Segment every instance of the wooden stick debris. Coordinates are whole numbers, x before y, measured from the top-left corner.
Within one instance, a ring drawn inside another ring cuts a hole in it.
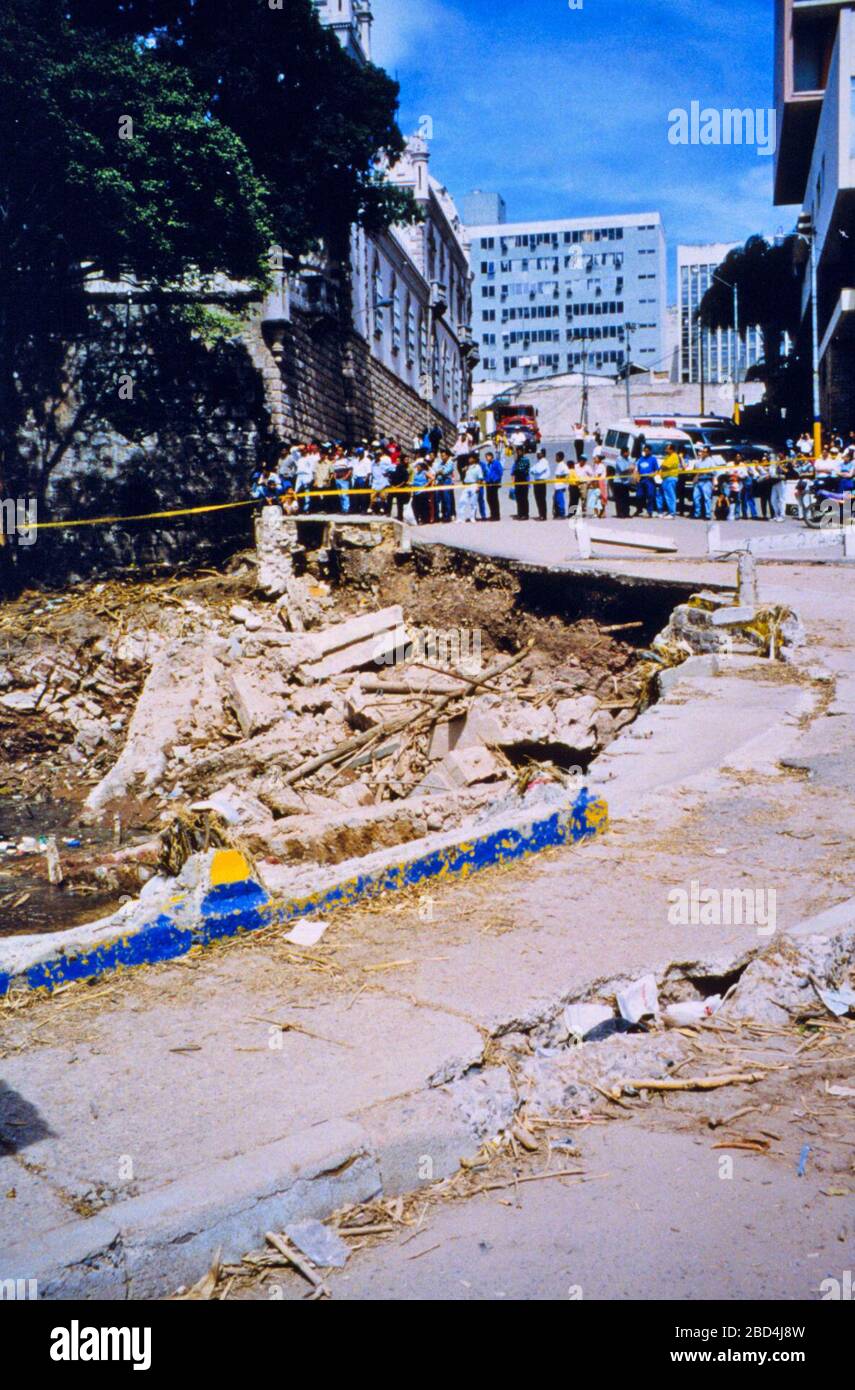
[[[610,1098],[616,1101],[629,1090],[639,1091],[648,1090],[664,1092],[687,1091],[708,1091],[735,1084],[753,1084],[766,1078],[766,1071],[727,1074],[727,1075],[681,1079],[664,1079],[648,1078],[623,1080],[615,1086],[609,1094]]]
[[[273,1232],[267,1232],[265,1238],[313,1287],[312,1299],[332,1296],[329,1288],[317,1272],[279,1235]]]
[[[322,754],[300,764],[282,778],[282,786],[287,787],[311,775],[327,765],[360,750],[379,736],[390,737],[414,726],[432,726],[447,707],[462,696],[466,696],[512,668],[528,656],[534,645],[533,639],[513,657],[494,664],[480,675],[466,676],[465,687],[438,695],[432,699],[429,707],[412,714],[389,720],[369,730],[356,734]]]

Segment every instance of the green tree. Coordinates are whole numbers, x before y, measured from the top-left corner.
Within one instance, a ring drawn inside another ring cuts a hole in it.
[[[800,323],[802,274],[797,253],[798,239],[794,234],[772,245],[764,237],[757,235],[748,239],[744,245],[733,249],[714,272],[721,278],[712,281],[699,306],[698,317],[703,326],[710,329],[732,329],[734,325],[733,284],[738,287],[740,335],[743,339],[748,328],[758,325],[762,329],[764,344],[764,374],[773,375],[780,367],[782,339],[784,332],[795,338]]]
[[[99,411],[114,385],[103,355],[87,352],[94,312],[86,281],[125,276],[159,288],[167,299],[218,272],[263,283],[267,274],[267,247],[276,241],[295,259],[322,239],[341,255],[352,222],[376,229],[412,215],[412,198],[382,180],[380,164],[399,155],[404,145],[395,120],[398,86],[377,68],[354,64],[319,22],[309,0],[284,0],[281,11],[264,0],[4,0],[0,15],[0,490],[41,497],[81,418]],[[35,419],[45,444],[37,458],[20,449],[22,423]]]
[[[415,215],[411,195],[383,180],[381,163],[397,159],[405,145],[396,119],[399,87],[385,72],[370,64],[361,67],[345,53],[334,34],[321,25],[310,0],[71,0],[70,12],[76,23],[113,38],[130,37],[153,45],[155,52],[184,67],[205,97],[210,114],[239,136],[269,191],[269,210],[277,242],[295,258],[321,240],[341,255],[352,224],[376,231]]]
[[[211,116],[188,74],[128,39],[113,40],[72,29],[64,17],[61,0],[5,0],[0,22],[0,355],[0,479],[9,493],[43,495],[49,470],[18,452],[18,433],[25,418],[43,413],[51,397],[61,395],[71,346],[87,333],[90,305],[85,290],[87,280],[126,274],[167,287],[219,271],[259,278],[272,231],[266,210],[266,190],[237,134]],[[67,413],[72,424],[79,411],[94,407],[104,383],[86,383],[85,375]]]

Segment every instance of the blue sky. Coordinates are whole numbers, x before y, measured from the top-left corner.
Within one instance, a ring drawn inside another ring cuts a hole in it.
[[[668,111],[698,101],[702,107],[769,108],[772,104],[773,0],[584,0],[581,10],[562,0],[374,0],[374,58],[402,83],[400,125],[410,133],[425,114],[433,118],[432,169],[458,200],[473,187],[504,194],[510,220],[653,210],[662,212],[671,255],[678,241],[741,241],[754,232],[789,230],[794,211],[772,206],[773,159],[744,146],[674,146],[668,142]],[[673,298],[673,268],[669,274],[669,300]]]

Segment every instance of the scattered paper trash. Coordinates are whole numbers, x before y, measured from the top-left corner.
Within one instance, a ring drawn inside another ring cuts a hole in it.
[[[838,990],[825,990],[819,987],[816,981],[812,980],[816,993],[826,1008],[837,1017],[843,1017],[855,1008],[855,990],[845,987]]]
[[[659,1017],[659,1006],[656,981],[653,975],[649,974],[630,985],[627,989],[616,994],[616,1001],[622,1018],[631,1023],[639,1022],[646,1016]]]
[[[350,1248],[334,1230],[315,1219],[308,1219],[287,1225],[284,1230],[288,1238],[312,1263],[321,1268],[344,1268],[350,1255]]]
[[[848,1098],[855,1099],[855,1088],[838,1085],[830,1085],[826,1080],[825,1087],[826,1094],[840,1098]]]
[[[319,942],[327,929],[327,923],[317,919],[303,919],[290,932],[285,935],[284,939],[294,944],[302,946],[313,946]]]
[[[668,1006],[664,1009],[662,1017],[666,1026],[675,1028],[688,1027],[701,1022],[715,1013],[721,1005],[722,999],[719,994],[703,1000],[695,1000],[679,1002]]]

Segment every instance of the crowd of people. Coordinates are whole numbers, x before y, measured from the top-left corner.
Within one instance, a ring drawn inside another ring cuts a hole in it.
[[[855,486],[855,431],[845,440],[831,431],[819,459],[812,459],[812,441],[807,434],[788,442],[785,454],[773,461],[744,458],[738,453],[727,459],[702,446],[697,457],[687,460],[675,444],[656,455],[648,444],[633,458],[627,448],[608,460],[597,430],[590,458],[576,430],[572,460],[559,450],[551,463],[545,448],[502,436],[482,444],[477,421],[461,421],[454,444],[449,448],[438,425],[431,427],[407,449],[392,435],[350,447],[339,441],[294,443],[283,448],[277,460],[260,468],[252,480],[252,497],[279,506],[289,515],[326,513],[386,515],[417,524],[501,520],[504,494],[513,504],[512,518],[522,520],[606,515],[611,504],[617,518],[644,517],[782,521],[786,515],[786,483],[796,481],[795,496],[803,515],[811,479],[822,476],[840,477],[844,486]]]
[[[500,519],[499,496],[503,465],[493,451],[479,452],[480,430],[476,421],[462,422],[453,447],[449,448],[438,425],[430,428],[406,450],[397,439],[391,436],[349,447],[339,441],[294,443],[282,449],[277,460],[260,468],[252,479],[252,497],[279,506],[289,515],[328,513],[394,515],[400,520],[413,519],[417,524]]]

